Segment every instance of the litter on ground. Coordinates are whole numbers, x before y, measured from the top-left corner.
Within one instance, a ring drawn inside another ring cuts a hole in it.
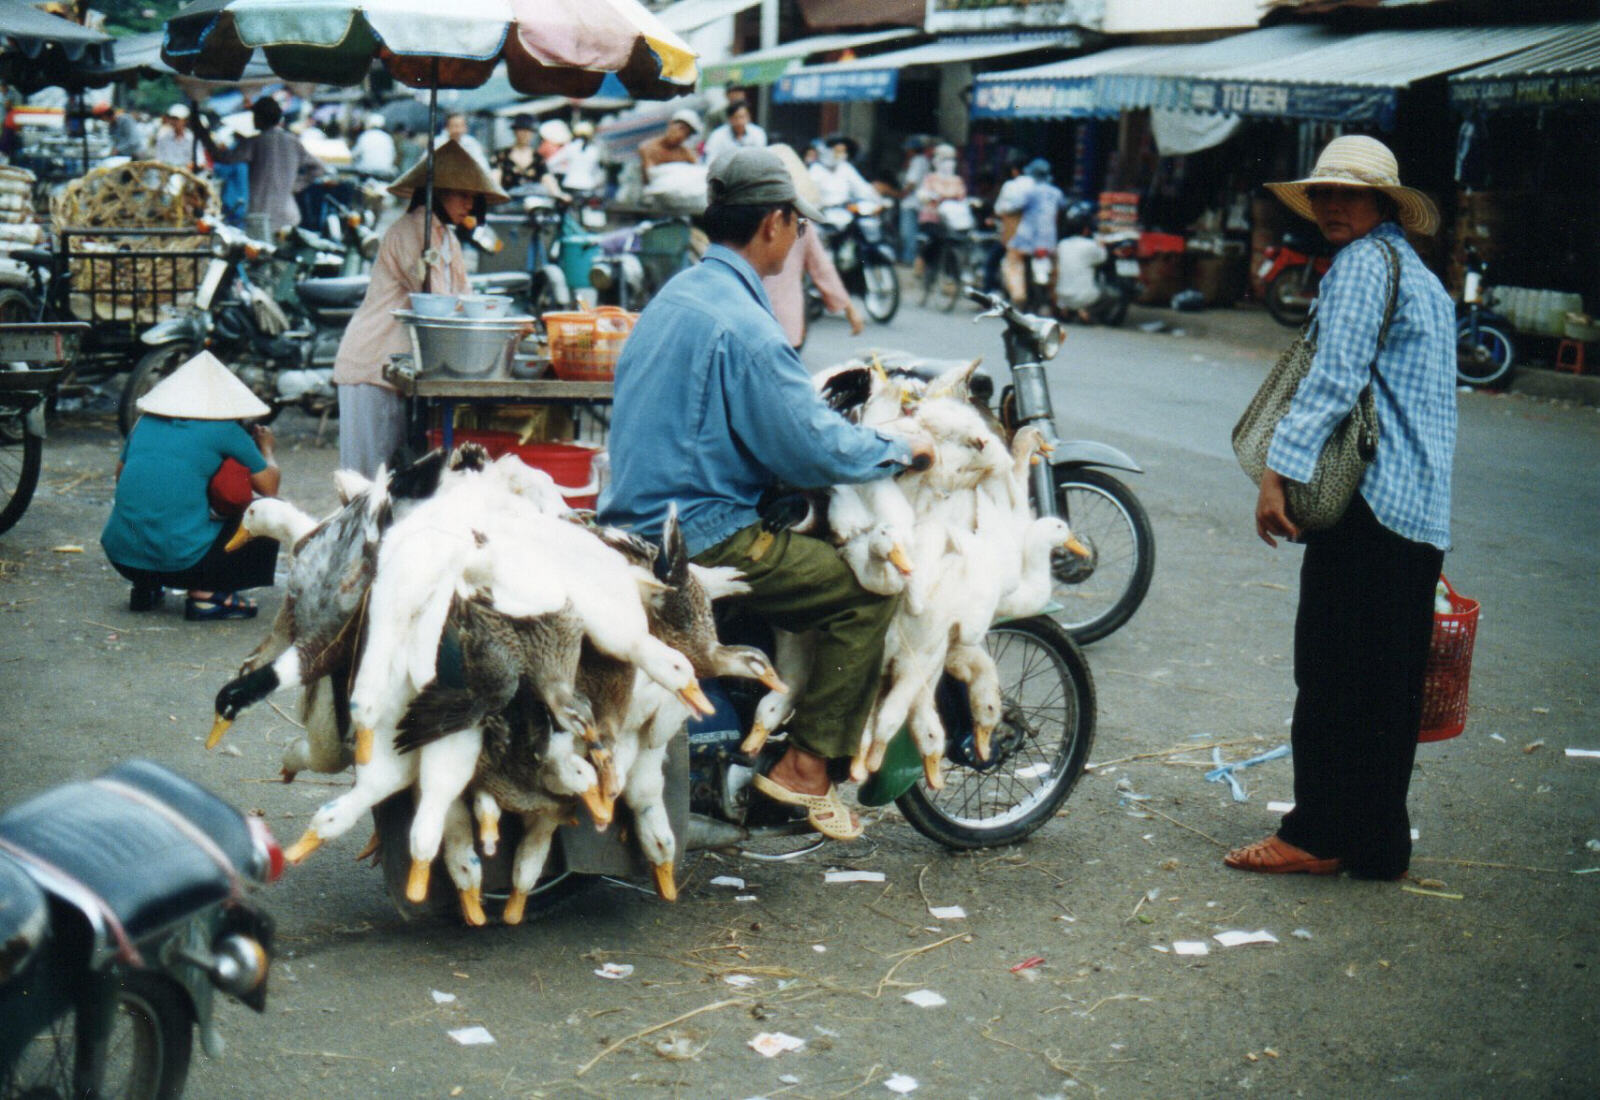
[[[890,1091],[899,1094],[908,1094],[918,1088],[918,1083],[916,1079],[907,1075],[897,1073],[886,1080],[885,1085]]]
[[[928,911],[935,920],[952,920],[965,919],[967,915],[964,909],[958,905],[951,906],[930,907]]]
[[[630,964],[606,963],[593,971],[596,976],[613,980],[621,980],[630,977],[634,972],[634,966]]]
[[[1172,946],[1174,953],[1183,956],[1204,956],[1209,954],[1209,946],[1202,941],[1175,941]]]
[[[943,1006],[947,1003],[946,999],[937,992],[927,989],[920,989],[904,995],[904,1000],[918,1007],[927,1008]]]
[[[435,1004],[447,1004],[457,1002],[457,995],[434,990],[431,990],[431,996]]]
[[[708,885],[727,887],[735,889],[744,889],[746,885],[745,879],[735,876],[719,875],[710,879]]]
[[[883,872],[854,870],[829,870],[825,872],[824,881],[831,884],[872,882],[884,882],[886,877]]]
[[[1231,789],[1233,798],[1236,802],[1248,801],[1248,795],[1234,773],[1239,770],[1251,767],[1290,755],[1291,747],[1286,744],[1244,760],[1232,763],[1223,763],[1220,748],[1212,747],[1212,759],[1217,766],[1203,775],[1207,782],[1227,782]]]
[[[1565,756],[1573,758],[1600,758],[1600,749],[1594,749],[1576,748],[1568,747],[1565,751]]]
[[[747,1042],[749,1046],[765,1057],[771,1058],[781,1053],[801,1050],[805,1045],[805,1040],[782,1032],[774,1033],[762,1032]]]
[[[724,975],[723,981],[731,986],[738,988],[745,988],[753,985],[757,983],[758,979],[751,975],[740,973],[733,973]]]
[[[1225,948],[1257,943],[1274,944],[1279,943],[1277,937],[1270,932],[1265,930],[1250,932],[1239,930],[1230,930],[1215,934],[1212,938]]]
[[[495,1039],[485,1027],[479,1026],[475,1026],[453,1030],[448,1032],[449,1037],[461,1046],[490,1045],[495,1044]]]

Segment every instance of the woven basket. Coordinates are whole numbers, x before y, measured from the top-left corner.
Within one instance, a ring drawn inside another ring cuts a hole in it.
[[[183,169],[155,161],[137,161],[93,170],[71,183],[52,199],[52,219],[58,228],[86,229],[184,228],[218,212],[217,198],[208,182]],[[70,238],[73,254],[69,262],[75,287],[107,286],[114,282],[140,289],[138,305],[103,294],[73,293],[71,305],[77,317],[151,324],[163,306],[188,304],[201,273],[193,264],[179,264],[153,257],[111,260],[95,258],[100,254],[134,253],[141,254],[204,249],[208,240],[201,235],[157,238],[117,238],[113,231],[103,240],[75,235]]]
[[[1458,594],[1448,580],[1440,576],[1453,610],[1435,613],[1433,632],[1424,680],[1422,714],[1418,738],[1419,742],[1431,742],[1453,738],[1463,732],[1467,715],[1471,665],[1480,610],[1479,602]]]

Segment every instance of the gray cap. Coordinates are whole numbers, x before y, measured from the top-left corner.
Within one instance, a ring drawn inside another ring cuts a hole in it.
[[[718,157],[710,167],[708,175],[708,204],[762,206],[786,203],[794,205],[801,216],[814,221],[821,221],[824,215],[814,204],[799,195],[789,171],[780,157],[766,148],[740,146]]]

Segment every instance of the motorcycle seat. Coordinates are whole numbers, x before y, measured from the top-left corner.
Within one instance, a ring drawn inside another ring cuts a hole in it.
[[[469,278],[474,291],[482,293],[501,293],[515,296],[526,295],[531,287],[531,275],[524,271],[508,271],[474,275]]]
[[[6,983],[21,972],[43,943],[49,926],[46,897],[23,867],[0,851],[0,984]]]
[[[54,253],[47,249],[33,248],[15,249],[9,253],[9,257],[33,267],[50,268],[54,260]]]
[[[304,279],[296,284],[296,294],[308,308],[353,308],[359,306],[363,300],[370,282],[370,275],[357,275]]]
[[[155,765],[136,761],[113,770],[99,779],[54,788],[0,814],[0,840],[40,886],[83,910],[98,927],[109,912],[133,943],[229,897],[235,890],[236,869],[252,850],[247,827],[239,813],[202,788]],[[178,824],[174,816],[189,821],[191,829]],[[209,846],[195,835],[209,837]]]

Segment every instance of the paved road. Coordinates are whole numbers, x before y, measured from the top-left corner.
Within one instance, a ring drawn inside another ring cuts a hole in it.
[[[690,859],[677,906],[624,886],[601,885],[541,920],[517,929],[401,923],[372,871],[349,861],[365,838],[353,833],[317,854],[268,894],[283,947],[266,1016],[225,1007],[226,1058],[195,1061],[192,1097],[884,1096],[892,1073],[917,1078],[921,1097],[1306,1095],[1594,1096],[1600,1089],[1596,920],[1600,859],[1600,762],[1564,757],[1565,747],[1596,747],[1594,598],[1600,525],[1600,423],[1594,411],[1512,397],[1463,395],[1452,578],[1485,605],[1467,734],[1421,751],[1412,796],[1420,885],[1259,879],[1224,871],[1220,849],[1270,830],[1269,800],[1292,798],[1286,760],[1245,772],[1247,803],[1202,780],[1212,742],[1231,760],[1280,744],[1290,704],[1289,649],[1297,550],[1268,551],[1250,533],[1248,487],[1232,462],[1226,431],[1287,334],[1259,314],[1160,315],[1187,335],[1074,329],[1052,375],[1063,431],[1116,443],[1146,467],[1134,483],[1153,515],[1160,557],[1147,605],[1126,629],[1089,650],[1101,700],[1096,762],[1058,819],[1018,849],[956,856],[936,849],[891,812],[869,822],[869,841],[777,866],[727,856]],[[219,754],[201,751],[213,693],[260,633],[254,624],[188,625],[174,612],[136,618],[94,544],[109,501],[116,439],[107,423],[76,419],[50,440],[42,498],[0,545],[0,685],[8,721],[0,803],[136,753],[169,762],[265,816],[286,842],[345,777],[271,781],[293,726],[264,706],[248,712]],[[1001,356],[995,329],[911,308],[868,340],[945,355]],[[284,425],[285,494],[316,510],[330,504],[334,450],[293,416]],[[863,345],[826,320],[806,351],[816,366]],[[767,1061],[744,1044],[761,1030],[803,1037],[806,1049]],[[883,885],[823,886],[829,865],[884,871]],[[1273,931],[1279,944],[1225,949],[1209,937],[1225,929]],[[463,1049],[446,1031],[482,1023],[496,1045]],[[719,873],[745,877],[751,903],[708,881]],[[593,976],[603,960],[635,966],[624,982]],[[900,999],[922,987],[949,1001],[924,1010]],[[1207,957],[1172,955],[1177,940],[1209,940]],[[963,905],[965,921],[934,921],[928,905]],[[736,971],[758,979],[746,989],[722,981]]]

